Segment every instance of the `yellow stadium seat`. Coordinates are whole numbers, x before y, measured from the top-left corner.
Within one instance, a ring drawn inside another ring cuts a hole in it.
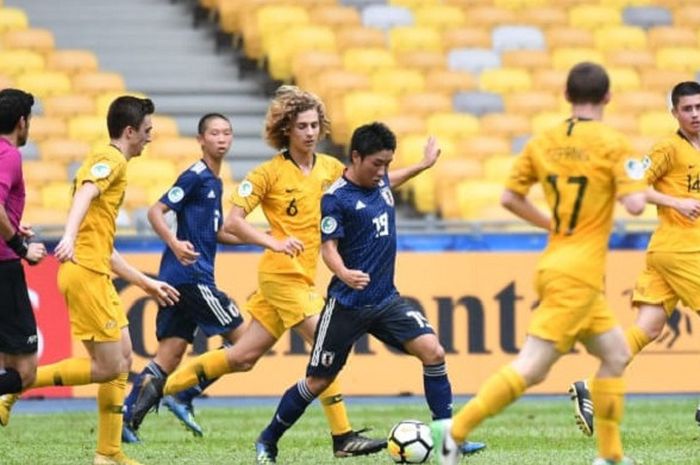
[[[643,136],[649,136],[659,138],[671,134],[677,130],[678,124],[669,111],[656,110],[658,111],[650,111],[641,114],[638,121],[639,127],[639,134]]]
[[[35,71],[21,74],[16,77],[16,85],[20,88],[25,90],[42,99],[58,95],[64,95],[69,93],[71,89],[71,82],[69,77],[64,73],[57,71]]]
[[[635,114],[628,113],[606,112],[604,119],[605,124],[621,132],[626,135],[636,133],[638,130],[638,122]]]
[[[460,215],[459,206],[456,193],[456,187],[459,182],[471,179],[478,179],[482,177],[483,170],[481,161],[472,159],[462,158],[442,160],[434,167],[435,178],[439,180],[435,187],[435,193],[438,203],[440,214],[443,219],[459,219]]]
[[[442,0],[389,0],[387,3],[391,5],[398,6],[403,6],[411,9],[415,9],[426,5],[435,6],[439,6]]]
[[[595,39],[593,33],[586,29],[566,25],[562,26],[557,26],[546,29],[545,35],[550,48],[559,47],[583,47],[592,48],[595,44]]]
[[[149,203],[148,190],[143,186],[142,186],[132,184],[128,186],[125,192],[124,200],[123,205],[126,209],[131,210],[139,208],[148,208],[151,204]]]
[[[424,26],[400,26],[389,29],[389,44],[391,49],[395,54],[410,51],[425,51],[442,52],[442,40],[440,34],[434,29]]]
[[[647,111],[656,110],[663,108],[667,105],[667,95],[663,92],[656,92],[645,90],[640,90],[636,91],[631,91],[615,94],[609,106],[616,111],[637,115]]]
[[[438,92],[451,95],[461,91],[468,91],[476,89],[477,82],[473,75],[467,71],[460,71],[441,69],[433,69],[426,74],[426,82],[430,83],[430,87],[432,91]]]
[[[201,147],[195,138],[189,137],[162,137],[152,141],[147,148],[149,156],[156,158],[173,160],[176,164],[184,160],[191,160],[199,156],[201,152]]]
[[[322,25],[336,29],[350,26],[361,26],[361,18],[358,9],[348,6],[337,4],[335,5],[330,5],[318,6],[310,11],[310,23],[315,24]]]
[[[429,92],[413,93],[402,96],[400,103],[400,113],[426,117],[431,114],[439,112],[447,112],[452,111],[452,101],[451,96],[443,93],[433,91]]]
[[[73,76],[73,90],[79,93],[83,93],[94,96],[98,94],[109,92],[120,92],[125,90],[126,86],[123,78],[121,74],[109,72],[82,72]]]
[[[40,186],[25,184],[25,211],[30,208],[39,207],[41,206],[41,191]]]
[[[58,50],[54,50],[47,58],[46,66],[48,69],[65,72],[71,75],[88,72],[94,72],[98,70],[99,65],[96,55],[90,51],[77,49],[73,50],[69,49],[62,49]]]
[[[532,8],[547,6],[549,4],[549,0],[494,0],[494,6],[504,8],[506,8],[514,10],[518,10],[518,12]]]
[[[331,28],[320,26],[294,26],[285,32],[277,35],[275,39],[270,40],[268,47],[267,62],[269,75],[274,79],[281,81],[290,81],[293,74],[292,62],[295,55],[309,51],[336,52],[335,36]]]
[[[14,80],[10,77],[6,75],[0,74],[0,90],[3,89],[7,88],[14,87]]]
[[[557,99],[554,93],[550,90],[544,90],[540,91],[534,91],[512,94],[504,97],[504,103],[507,114],[517,114],[529,116],[545,111],[550,111],[556,109],[558,105]],[[561,89],[563,84],[557,89]]]
[[[288,30],[296,25],[304,25],[309,24],[309,14],[303,7],[294,5],[269,5],[261,8],[257,10],[256,17],[257,27],[260,38],[261,45],[260,52],[252,55],[248,55],[249,47],[246,43],[250,37],[244,36],[244,45],[247,55],[252,58],[259,58],[269,51],[269,43],[283,31]]]
[[[457,186],[457,195],[460,214],[461,218],[467,220],[476,220],[481,218],[482,210],[486,207],[492,206],[500,204],[500,198],[504,189],[502,184],[494,182],[475,180],[467,180],[460,182]]]
[[[124,95],[128,95],[140,98],[144,98],[147,96],[143,93],[114,90],[102,92],[95,96],[95,114],[99,116],[106,117],[109,107],[114,100],[119,97]]]
[[[66,213],[69,209],[71,204],[73,191],[73,183],[64,180],[51,182],[41,187],[41,192],[42,206],[45,208],[55,209]]]
[[[175,118],[160,114],[154,114],[151,119],[153,127],[152,132],[153,139],[156,140],[163,138],[176,138],[180,136],[178,124]]]
[[[472,115],[464,113],[445,112],[431,114],[427,119],[427,128],[428,134],[435,136],[439,139],[451,139],[456,140],[460,138],[478,135],[480,128],[479,119]]]
[[[507,113],[492,113],[484,115],[480,119],[480,126],[482,134],[487,134],[498,137],[511,138],[526,135],[531,132],[531,126],[530,119],[525,115],[515,112]]]
[[[397,115],[384,118],[383,121],[394,133],[399,141],[406,136],[412,134],[425,134],[427,131],[427,124],[425,119],[419,116],[404,114]]]
[[[173,162],[169,160],[159,160],[146,157],[137,157],[129,161],[127,168],[127,178],[129,183],[147,188],[156,184],[161,191],[160,196],[165,191],[162,186],[165,185],[166,190],[176,178],[177,174],[175,166]]]
[[[17,29],[6,32],[2,37],[2,44],[4,48],[11,49],[22,49],[29,50],[40,53],[45,56],[52,52],[55,47],[55,43],[53,33],[47,29],[33,28],[27,29]]]
[[[90,144],[84,141],[62,138],[51,138],[45,140],[39,144],[39,152],[41,160],[46,161],[57,161],[64,164],[83,160],[88,154],[91,148]]]
[[[480,75],[479,80],[481,90],[503,94],[527,91],[531,89],[532,85],[532,80],[530,75],[526,70],[515,68],[503,68],[485,69]]]
[[[45,61],[42,55],[36,52],[25,50],[0,50],[0,74],[6,75],[12,77],[16,76],[22,73],[38,71],[42,71],[45,66]]]
[[[65,118],[83,114],[93,114],[95,110],[95,104],[94,99],[89,96],[81,94],[67,94],[48,97],[43,99],[42,104],[44,115]]]
[[[22,9],[16,8],[4,7],[0,9],[0,34],[13,30],[24,29],[28,28],[29,22],[26,14]]]
[[[23,215],[23,222],[30,224],[36,227],[37,226],[49,228],[61,228],[65,225],[66,219],[66,213],[55,209],[39,207],[35,207],[31,208],[27,208]]]
[[[307,51],[294,56],[292,60],[292,71],[296,81],[301,88],[307,88],[310,83],[315,81],[314,77],[324,70],[338,69],[342,68],[342,58],[340,54],[333,52],[329,52]]]
[[[484,27],[491,29],[496,26],[506,24],[514,24],[518,23],[518,18],[515,12],[508,9],[496,7],[492,5],[485,6],[475,6],[469,10],[469,14],[466,17],[466,23],[469,25]]]
[[[425,90],[426,84],[425,79],[421,72],[408,68],[384,68],[376,71],[372,74],[372,88],[374,92],[389,94],[399,96],[409,93],[421,92]]]
[[[464,11],[458,7],[447,5],[439,5],[435,4],[429,6],[421,5],[414,10],[414,14],[415,24],[419,26],[432,28],[436,30],[443,30],[449,28],[463,27],[466,23],[466,16]]]
[[[512,155],[509,154],[505,155],[498,155],[487,158],[483,161],[483,166],[484,180],[503,184],[507,180],[516,157]]]
[[[601,52],[595,49],[580,47],[575,48],[571,47],[556,47],[552,53],[552,62],[553,68],[561,70],[568,70],[576,64],[581,62],[586,61],[602,64],[604,62],[604,58]]]
[[[143,187],[146,193],[146,206],[149,206],[160,200],[164,193],[166,193],[172,185],[174,178],[172,180],[168,180],[163,177],[153,181],[151,185],[147,186],[143,186],[140,183],[136,186]]]
[[[698,41],[696,33],[692,28],[688,27],[658,26],[648,30],[648,40],[649,46],[653,49],[668,47],[694,47],[698,45]]]
[[[446,51],[456,48],[491,48],[492,44],[492,38],[490,30],[484,27],[475,26],[469,27],[463,27],[445,29],[442,35],[443,46]]]
[[[630,67],[634,68],[640,73],[647,69],[654,68],[655,66],[655,57],[651,51],[647,50],[619,50],[606,53],[606,63],[610,66]]]
[[[327,99],[326,104],[330,106],[330,100],[343,95],[351,91],[363,91],[370,90],[371,86],[370,77],[365,74],[345,70],[341,69],[319,72],[314,89],[317,89],[317,93]]]
[[[345,51],[343,55],[343,62],[345,69],[351,71],[369,73],[381,68],[395,67],[395,59],[391,53],[387,49],[375,47],[370,48],[350,48]]]
[[[86,115],[79,115],[70,119],[68,123],[68,136],[72,139],[83,141],[91,144],[99,142],[107,142],[109,139],[107,125],[103,116]]]
[[[604,52],[615,50],[645,50],[647,47],[647,36],[645,32],[641,27],[627,26],[610,26],[595,31],[594,34],[596,48]]]
[[[61,118],[37,115],[34,115],[31,120],[30,139],[39,143],[51,138],[59,138],[67,136],[67,123]]]
[[[628,136],[630,142],[634,148],[637,154],[648,154],[653,146],[658,140],[658,138],[651,136],[647,136],[632,134],[634,135]]]
[[[673,22],[675,26],[685,26],[697,29],[700,25],[700,5],[694,4],[689,4],[673,10]]]
[[[25,160],[23,163],[23,174],[25,181],[29,184],[37,186],[41,186],[47,183],[60,181],[62,182],[67,180],[67,172],[65,164],[55,161]]]
[[[603,5],[597,5],[586,4],[575,6],[569,10],[569,22],[571,26],[592,30],[596,30],[608,26],[616,26],[622,24],[622,18],[621,11],[616,8]]]
[[[441,52],[419,51],[408,51],[410,52],[399,53],[395,54],[396,63],[400,67],[409,67],[426,74],[434,70],[444,70],[447,66],[447,58],[445,54]]]
[[[624,67],[608,67],[607,70],[611,83],[611,88],[614,93],[625,92],[639,90],[641,86],[641,80],[638,72],[634,68]]]
[[[601,0],[600,3],[620,9],[624,9],[625,7],[634,6],[639,6],[652,5],[652,3],[656,4],[659,0],[653,0],[655,1],[649,0]]]
[[[551,56],[548,51],[538,50],[512,50],[502,52],[501,57],[502,66],[508,68],[520,68],[532,71],[536,69],[542,69],[551,68]]]
[[[561,111],[547,111],[536,114],[532,119],[532,130],[533,134],[537,134],[547,130],[561,123],[567,119],[569,115]]]
[[[388,42],[384,32],[379,29],[360,26],[350,26],[338,30],[336,34],[336,42],[338,49],[342,51],[351,48],[382,48],[386,47]]]
[[[656,53],[656,66],[658,69],[679,71],[695,73],[700,66],[700,49],[693,47],[668,47],[658,49]]]
[[[468,137],[458,140],[456,146],[457,156],[460,157],[483,160],[488,157],[499,155],[511,154],[511,146],[510,141],[503,137],[499,137],[487,135],[481,136],[476,136]]]
[[[694,79],[692,72],[675,70],[650,68],[640,72],[641,80],[643,89],[654,92],[661,92],[668,95],[676,84],[680,82]]]
[[[430,170],[411,180],[411,188],[413,195],[413,205],[418,212],[423,214],[434,213],[437,212],[436,183],[434,171]]]
[[[386,117],[397,114],[399,107],[397,98],[393,95],[374,92],[358,91],[347,93],[343,100],[344,113],[349,126],[351,130],[363,124],[374,121],[381,120]]]
[[[522,19],[522,23],[525,24],[539,27],[544,30],[552,27],[565,26],[568,24],[568,15],[565,8],[558,7],[554,4],[524,9],[518,13],[520,19]]]
[[[410,134],[397,142],[397,148],[394,162],[397,167],[405,167],[419,162],[423,157],[424,149],[429,135],[421,134]],[[451,139],[445,137],[437,139],[441,150],[441,161],[443,161],[456,158],[457,153],[455,145]]]

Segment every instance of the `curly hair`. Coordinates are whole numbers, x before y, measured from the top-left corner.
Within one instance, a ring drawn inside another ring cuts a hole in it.
[[[284,85],[278,88],[266,114],[264,136],[269,145],[278,150],[289,147],[289,133],[296,118],[300,113],[310,110],[318,111],[320,125],[319,140],[323,138],[330,133],[330,122],[326,114],[325,107],[321,99],[314,94],[303,90],[294,85]]]

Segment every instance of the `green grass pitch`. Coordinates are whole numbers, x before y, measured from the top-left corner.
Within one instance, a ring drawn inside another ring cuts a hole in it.
[[[487,421],[473,433],[472,439],[486,442],[489,448],[479,455],[463,459],[463,464],[484,465],[589,465],[595,456],[595,440],[583,436],[575,426],[569,401],[563,397],[529,397],[520,401],[498,416]],[[274,405],[264,407],[204,408],[198,411],[198,419],[205,430],[205,438],[193,438],[166,409],[145,419],[141,432],[144,445],[125,445],[125,452],[145,465],[206,464],[226,464],[231,465],[254,464],[253,441],[272,415]],[[694,397],[633,397],[627,399],[623,435],[627,454],[647,465],[695,465],[699,464],[700,430],[693,418],[696,405]],[[95,446],[96,415],[93,411],[75,413],[15,414],[7,428],[0,428],[0,464],[5,465],[65,465],[90,464]],[[306,465],[379,465],[392,463],[385,452],[367,457],[336,459],[332,457],[330,439],[321,409],[315,404],[281,442],[278,463]],[[420,397],[412,403],[350,403],[349,412],[355,428],[371,426],[375,435],[384,435],[394,423],[402,419],[414,418],[427,421],[427,410]]]

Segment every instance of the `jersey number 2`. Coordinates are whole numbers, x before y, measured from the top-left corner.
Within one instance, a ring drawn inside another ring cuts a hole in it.
[[[583,199],[586,189],[588,181],[588,178],[584,176],[573,176],[566,178],[566,184],[577,184],[578,186],[577,193],[574,202],[572,213],[568,223],[566,234],[571,235],[576,227]],[[551,174],[547,176],[547,180],[554,190],[555,198],[555,202],[553,212],[553,217],[555,224],[555,234],[560,232],[561,219],[559,213],[559,209],[561,198],[561,193],[558,186],[558,175]]]

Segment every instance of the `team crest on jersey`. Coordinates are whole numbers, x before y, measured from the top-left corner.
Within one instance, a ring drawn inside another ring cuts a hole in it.
[[[168,192],[167,197],[169,201],[173,203],[177,203],[181,201],[184,197],[184,190],[178,186],[173,186]]]
[[[327,351],[323,351],[321,355],[321,364],[325,367],[330,367],[333,363],[335,357],[335,353],[333,352]]]
[[[245,180],[239,185],[238,190],[238,192],[239,196],[243,197],[247,197],[251,195],[253,191],[253,186],[251,182],[247,180]]]
[[[109,176],[111,172],[110,166],[106,163],[101,162],[93,165],[90,170],[91,175],[97,179],[103,179]]]
[[[336,219],[332,217],[326,217],[322,218],[321,225],[321,229],[324,234],[330,234],[334,232],[337,228],[338,225]]]
[[[391,188],[384,187],[386,188],[382,188],[381,193],[382,197],[383,197],[387,205],[394,207],[394,200],[393,195],[390,189]]]
[[[640,180],[644,178],[645,167],[644,166],[644,162],[636,159],[628,159],[625,163],[625,170],[629,178],[636,180]]]

